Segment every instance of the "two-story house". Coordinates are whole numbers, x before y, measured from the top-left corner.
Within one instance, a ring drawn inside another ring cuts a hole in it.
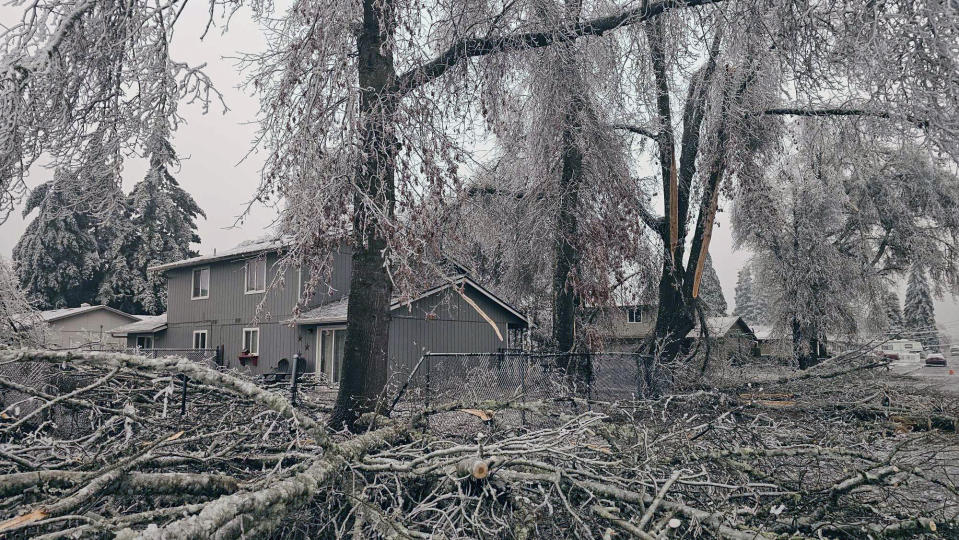
[[[168,285],[168,310],[164,319],[158,317],[149,323],[114,330],[126,336],[129,346],[208,349],[222,347],[225,365],[262,373],[283,371],[297,352],[306,360],[308,371],[319,371],[335,382],[341,377],[351,266],[350,252],[345,249],[335,255],[330,282],[319,288],[296,317],[293,312],[309,276],[294,268],[287,268],[282,276],[275,275],[282,268],[277,263],[287,247],[281,240],[243,243],[232,250],[156,266],[150,270],[165,273]],[[389,351],[392,371],[410,371],[424,352],[447,353],[493,352],[518,345],[510,339],[529,325],[521,313],[458,269],[457,273],[407,302],[393,301]]]

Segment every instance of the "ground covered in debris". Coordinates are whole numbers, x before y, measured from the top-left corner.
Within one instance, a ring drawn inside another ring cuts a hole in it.
[[[407,406],[390,417],[366,417],[362,434],[329,433],[324,425],[328,393],[303,388],[293,409],[283,388],[266,389],[246,379],[175,358],[151,359],[118,354],[0,350],[0,386],[4,390],[0,431],[0,536],[12,538],[144,537],[159,538],[255,537],[544,538],[853,538],[895,536],[956,537],[959,533],[959,444],[955,432],[959,400],[894,374],[872,358],[851,356],[830,361],[806,372],[748,366],[715,370],[695,384],[683,382],[661,398],[604,403],[571,396],[509,396],[484,402],[439,400],[428,407]],[[186,414],[181,417],[182,375],[189,378]]]

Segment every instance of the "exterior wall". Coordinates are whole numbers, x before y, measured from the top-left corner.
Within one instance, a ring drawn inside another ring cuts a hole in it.
[[[123,348],[126,343],[125,339],[112,336],[110,330],[129,323],[135,320],[103,309],[83,313],[49,323],[50,335],[47,346],[53,348],[71,348],[91,345],[95,348]]]
[[[245,294],[245,262],[251,258],[214,262],[208,265],[210,269],[210,286],[209,299],[191,299],[193,270],[203,266],[168,270],[168,299],[167,330],[155,347],[170,348],[191,348],[194,330],[207,330],[207,347],[224,346],[224,361],[229,368],[240,367],[238,356],[242,350],[243,328],[259,328],[260,354],[256,366],[244,367],[255,373],[273,372],[280,359],[291,359],[296,352],[301,352],[312,367],[314,339],[312,334],[283,322],[290,318],[305,279],[300,279],[296,269],[288,269],[282,279],[270,288],[276,278],[278,253],[267,253],[267,291],[263,293]],[[257,318],[257,310],[262,301],[264,307]],[[326,286],[323,294],[319,297],[326,297]]]
[[[448,289],[413,303],[409,308],[403,307],[394,311],[390,331],[390,347],[391,375],[406,376],[416,364],[424,352],[441,353],[488,353],[518,345],[509,343],[508,325],[518,323],[518,319],[500,306],[477,291],[468,286],[464,293],[471,299],[494,321],[503,338],[501,342],[489,323],[457,293]]]
[[[168,292],[167,330],[155,338],[156,348],[191,348],[194,330],[207,330],[207,347],[224,346],[224,360],[228,368],[238,368],[244,328],[258,327],[260,331],[259,357],[256,365],[242,368],[258,374],[274,372],[281,359],[291,360],[296,352],[302,353],[309,371],[316,371],[316,326],[292,326],[284,321],[290,318],[302,288],[308,281],[308,275],[299,276],[297,270],[289,269],[281,282],[271,289],[269,285],[275,279],[278,253],[267,253],[267,292],[244,295],[245,261],[253,257],[167,271]],[[508,324],[520,322],[516,317],[471,287],[467,287],[466,294],[495,321],[503,337],[501,342],[489,324],[455,292],[447,290],[394,311],[390,332],[391,371],[408,373],[424,352],[493,352],[510,346]],[[351,264],[349,251],[344,250],[335,256],[330,283],[320,285],[304,309],[338,300],[348,295]],[[191,300],[193,270],[203,266],[210,267],[210,298]],[[266,298],[257,324],[253,323],[265,294]],[[135,335],[131,335],[126,342],[135,344]]]
[[[627,307],[606,308],[596,317],[596,322],[605,332],[608,337],[605,347],[605,351],[616,352],[634,352],[643,340],[653,333],[655,326],[656,313],[655,306],[644,305],[636,306],[642,310],[642,320],[638,323],[628,323]]]

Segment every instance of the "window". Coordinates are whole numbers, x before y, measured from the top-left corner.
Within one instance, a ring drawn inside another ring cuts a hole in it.
[[[254,356],[258,356],[259,346],[259,329],[255,328],[244,328],[243,330],[242,351],[245,351],[249,355]]]
[[[627,318],[629,323],[642,323],[642,308],[637,307],[633,308],[627,308]]]
[[[341,378],[342,366],[345,342],[345,328],[337,328],[335,329],[323,329],[318,331],[317,338],[318,342],[317,346],[319,369],[331,383],[338,383]]]
[[[198,330],[193,332],[193,349],[207,349],[207,338],[208,330]]]
[[[153,349],[153,336],[136,336],[136,347],[142,349]]]
[[[210,274],[210,270],[208,266],[203,268],[198,268],[193,270],[192,275],[192,299],[202,299],[209,298]]]
[[[258,258],[246,261],[245,266],[245,272],[246,276],[245,283],[245,294],[260,293],[265,292],[266,272],[266,260],[264,256]]]

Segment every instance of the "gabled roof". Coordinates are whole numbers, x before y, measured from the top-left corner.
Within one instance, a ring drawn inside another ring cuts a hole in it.
[[[139,321],[117,327],[109,332],[115,337],[125,337],[129,334],[154,333],[167,329],[167,316],[165,312],[164,314],[152,316],[141,316]]]
[[[264,252],[276,252],[286,249],[290,243],[286,239],[271,237],[267,237],[255,240],[245,241],[230,249],[215,253],[149,267],[148,271],[162,272],[173,269],[191,267],[226,260],[243,258]]]
[[[468,285],[472,288],[516,317],[528,326],[530,322],[520,312],[464,274],[452,278],[444,284],[431,288],[408,300],[398,297],[394,297],[391,302],[391,311],[396,311],[424,298],[429,297],[453,286]],[[347,323],[348,316],[348,298],[341,299],[312,309],[288,321],[300,325]]]
[[[121,311],[105,305],[82,305],[82,306],[71,308],[64,308],[42,311],[38,314],[44,322],[52,322],[72,317],[86,313],[103,310],[111,312],[134,321],[140,320],[140,317]]]
[[[725,316],[723,317],[708,317],[706,320],[710,338],[725,336],[733,327],[739,325],[747,334],[755,335],[751,328],[745,322],[741,317],[735,316]],[[698,321],[696,325],[687,335],[686,338],[697,338],[701,337],[701,329]]]

